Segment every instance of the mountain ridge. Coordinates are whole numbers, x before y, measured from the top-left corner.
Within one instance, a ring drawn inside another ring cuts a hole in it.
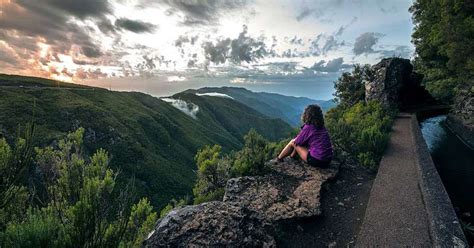
[[[316,100],[305,97],[286,96],[281,94],[264,92],[255,92],[244,88],[224,86],[225,87],[206,87],[198,89],[191,89],[183,91],[183,93],[205,94],[216,93],[227,95],[235,100],[248,106],[269,117],[280,118],[289,124],[294,127],[300,125],[300,116],[306,106],[310,104],[316,104],[320,105],[324,112],[335,106],[334,100]]]

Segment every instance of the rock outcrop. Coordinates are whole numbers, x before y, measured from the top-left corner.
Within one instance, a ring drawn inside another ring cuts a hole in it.
[[[264,219],[261,215],[230,203],[214,201],[193,206],[186,206],[172,211],[165,217],[159,220],[154,230],[145,242],[145,247],[275,247],[275,241],[272,235],[272,228],[269,222]]]
[[[192,206],[187,206],[173,210],[168,215],[157,222],[155,229],[144,243],[145,247],[254,247],[275,247],[274,230],[274,224],[281,220],[286,220],[317,216],[321,214],[320,203],[320,192],[323,184],[328,180],[336,176],[338,169],[338,163],[333,163],[329,169],[314,168],[304,163],[288,158],[282,162],[272,161],[268,162],[272,169],[270,173],[264,176],[234,178],[228,181],[223,202],[210,202]]]
[[[322,169],[309,166],[301,162],[286,160],[289,162],[279,163],[273,162],[273,172],[263,177],[244,177],[231,179],[227,182],[226,191],[224,198],[224,202],[236,202],[245,207],[261,214],[267,219],[273,221],[316,216],[321,214],[320,205],[320,195],[322,184],[336,175],[337,168],[326,169]]]
[[[409,59],[393,58],[388,58],[380,60],[382,61],[372,67],[372,75],[368,75],[364,81],[365,87],[365,101],[375,100],[380,102],[386,106],[392,106],[400,108],[402,110],[413,108],[420,105],[427,104],[432,104],[436,101],[431,96],[424,88],[421,84],[423,76],[413,71],[413,67]]]

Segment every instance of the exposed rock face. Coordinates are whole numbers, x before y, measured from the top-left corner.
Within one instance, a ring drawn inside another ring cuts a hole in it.
[[[427,104],[431,104],[435,101],[428,92],[421,85],[423,76],[413,71],[413,67],[408,59],[394,58],[383,59],[372,67],[373,74],[371,76],[365,79],[365,101],[376,100],[387,106],[393,106],[402,109],[412,108],[418,105]]]
[[[302,162],[294,161],[279,163],[273,162],[273,171],[268,175],[261,177],[244,177],[231,179],[227,182],[226,191],[224,198],[224,202],[236,202],[245,207],[264,215],[266,219],[273,221],[287,219],[309,217],[316,216],[321,214],[320,205],[320,192],[323,183],[336,175],[337,169],[335,163],[333,168],[327,169],[322,169],[308,166]]]
[[[159,220],[150,238],[145,241],[145,247],[275,247],[275,241],[271,233],[271,224],[258,214],[241,207],[228,203],[215,201],[192,206],[187,206],[172,211],[165,217]]]
[[[223,202],[211,202],[175,209],[166,216],[158,221],[154,230],[144,244],[147,247],[261,247],[275,247],[275,243],[273,225],[276,221],[316,216],[321,214],[320,205],[320,191],[323,183],[337,175],[338,165],[334,162],[329,169],[314,168],[304,163],[289,158],[282,162],[270,161],[273,170],[267,175],[262,176],[234,178],[228,181]]]
[[[459,90],[455,99],[451,114],[449,115],[447,120],[449,127],[461,137],[470,147],[474,147],[474,86],[470,87],[467,87]]]

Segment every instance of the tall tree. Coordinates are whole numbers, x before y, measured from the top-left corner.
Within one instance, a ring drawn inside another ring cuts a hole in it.
[[[474,81],[474,1],[470,0],[416,0],[410,9],[415,26],[412,36],[412,40],[416,48],[415,68],[425,74],[425,83],[428,89],[437,98],[450,103],[460,87],[473,87]]]

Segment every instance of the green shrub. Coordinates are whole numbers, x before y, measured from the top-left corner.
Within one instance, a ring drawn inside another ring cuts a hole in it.
[[[36,148],[35,168],[41,181],[31,189],[42,189],[46,191],[38,194],[33,190],[29,192],[23,190],[21,195],[29,194],[26,199],[33,199],[37,201],[29,201],[29,210],[24,212],[22,217],[11,218],[3,224],[0,234],[0,247],[139,247],[141,243],[153,226],[156,218],[149,201],[144,198],[132,207],[133,195],[128,188],[117,189],[116,184],[116,173],[108,167],[109,159],[106,150],[99,149],[91,158],[84,158],[81,149],[84,129],[80,128],[75,132],[68,134],[65,139],[59,141],[57,149],[52,147]],[[6,142],[0,142],[0,158],[4,161],[12,161],[7,158],[13,153]],[[13,197],[0,212],[4,215],[21,199]],[[17,179],[10,187],[24,188]],[[25,157],[19,156],[21,162]]]
[[[218,144],[213,146],[207,146],[200,150],[196,153],[195,159],[198,169],[197,179],[193,190],[194,198],[195,196],[194,203],[197,204],[203,202],[214,200],[222,200],[223,194],[223,189],[228,178],[229,168],[229,161],[226,159],[221,157],[221,152],[222,148]]]
[[[270,143],[252,128],[244,137],[245,144],[242,149],[236,152],[232,152],[225,156],[221,155],[221,148],[219,145],[207,146],[197,152],[195,158],[198,169],[197,179],[193,191],[195,204],[216,200],[222,200],[225,192],[224,190],[227,180],[232,177],[263,175],[269,171],[265,163],[272,158],[276,157],[276,155],[284,146],[283,142]],[[161,216],[163,216],[177,206],[171,203],[162,210]]]
[[[273,157],[273,151],[270,146],[267,140],[265,139],[252,128],[244,137],[244,146],[240,151],[236,153],[233,163],[232,171],[232,175],[236,177],[240,176],[261,175],[265,174],[270,169],[266,167],[266,162]]]
[[[337,148],[343,150],[353,157],[362,165],[372,169],[375,169],[387,145],[394,114],[394,112],[386,109],[378,102],[373,101],[368,103],[360,102],[352,106],[348,107],[341,105],[328,111],[326,115],[326,124],[333,142]]]

